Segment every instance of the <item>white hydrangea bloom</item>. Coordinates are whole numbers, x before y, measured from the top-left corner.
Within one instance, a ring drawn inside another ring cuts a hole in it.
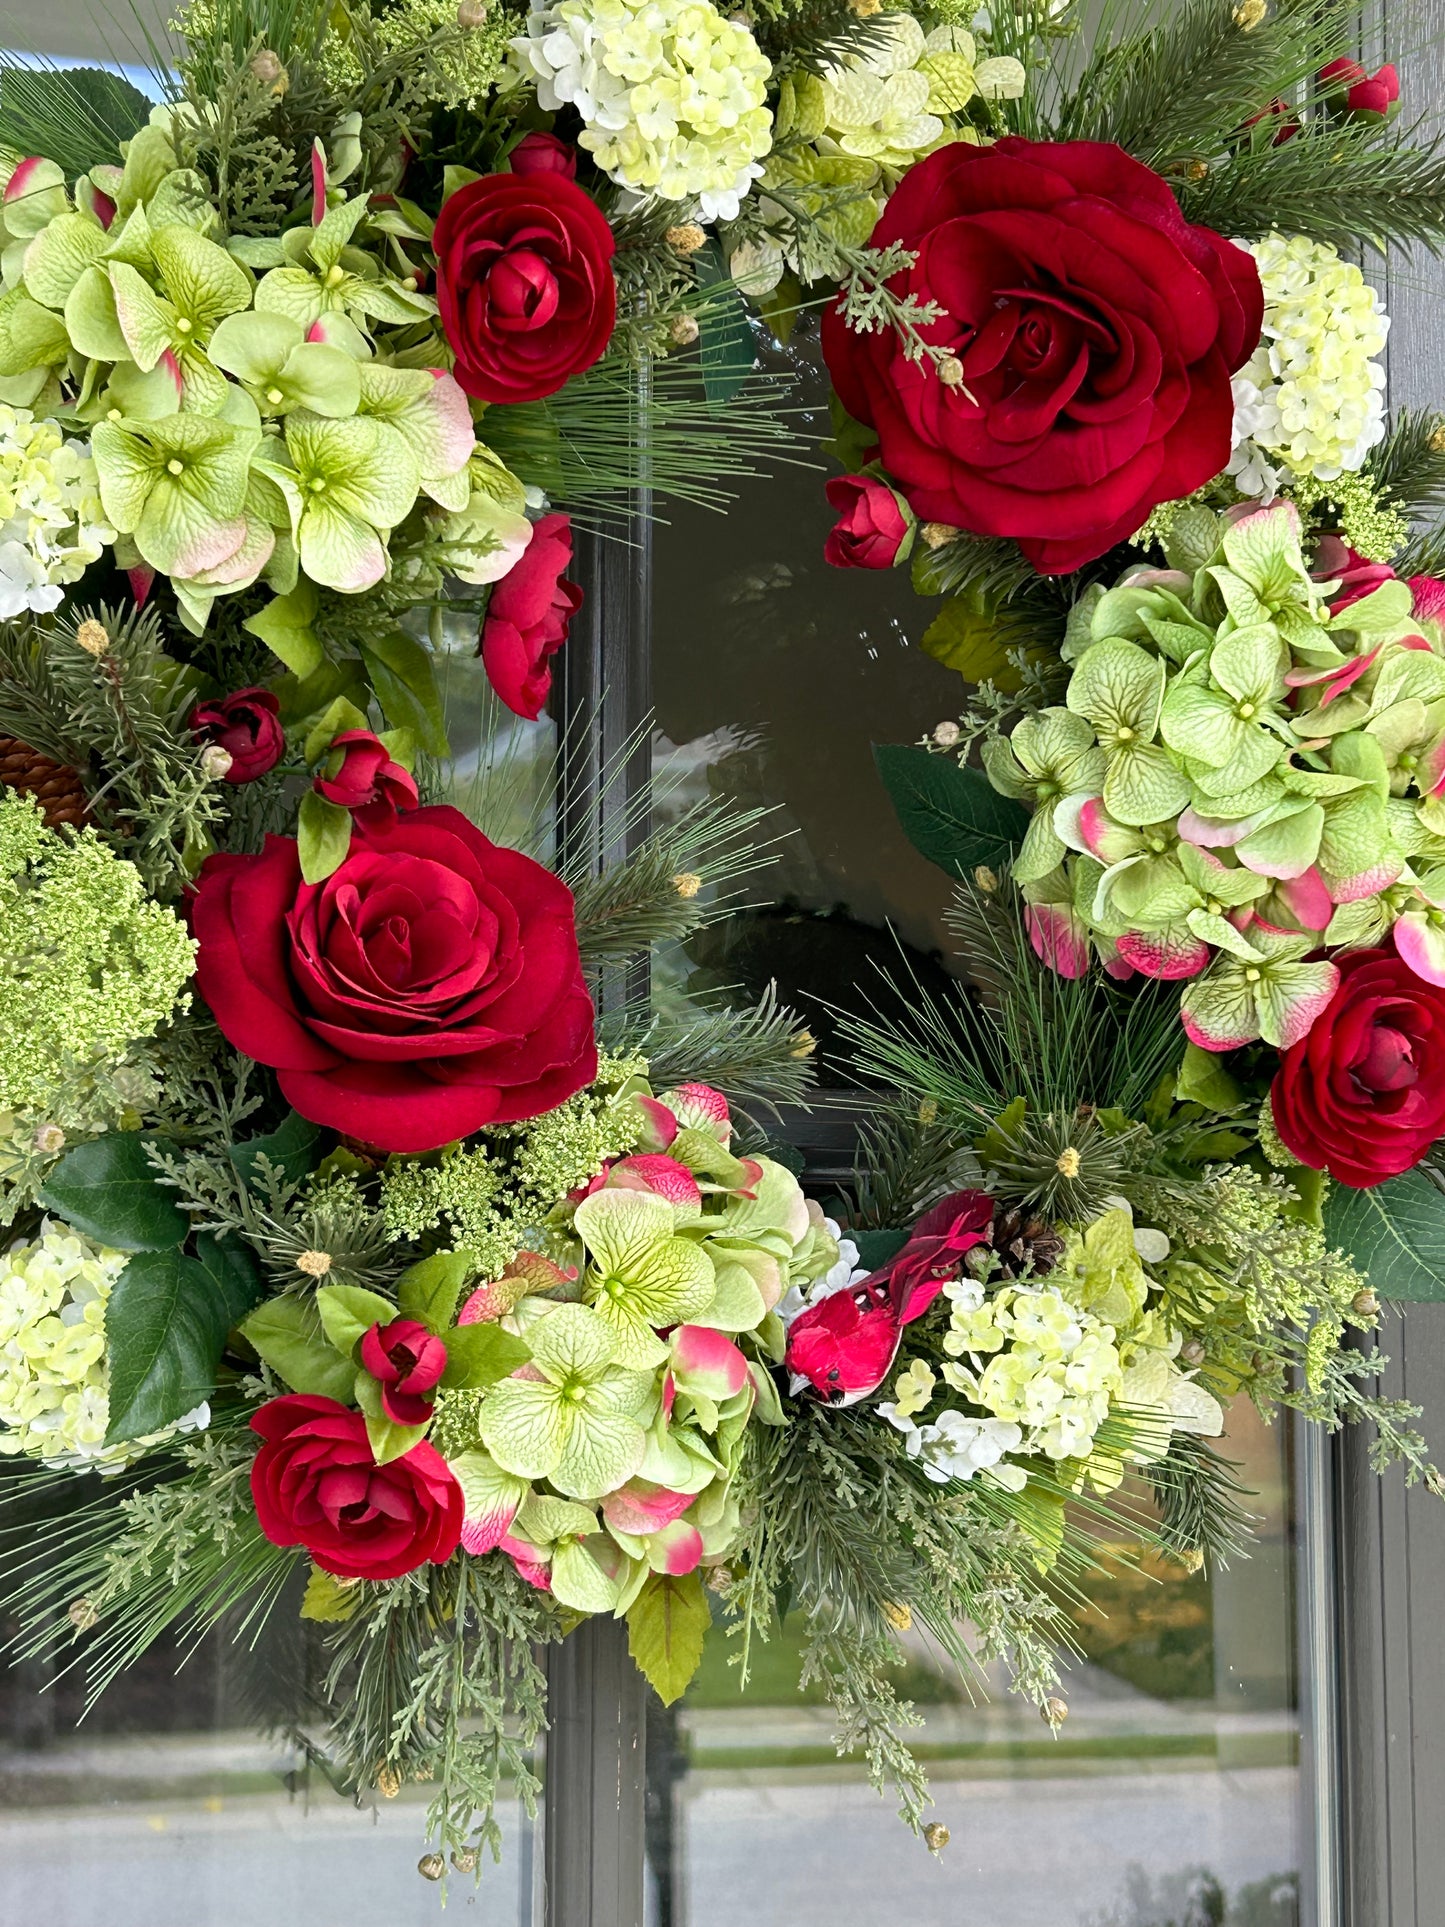
[[[36,1242],[16,1244],[0,1256],[0,1454],[33,1456],[49,1466],[117,1471],[169,1435],[169,1431],[106,1446],[109,1419],[105,1331],[105,1305],[129,1255],[97,1245],[65,1225],[47,1219]],[[171,1430],[194,1430],[209,1424],[209,1408],[203,1403]]]
[[[10,619],[27,610],[42,614],[54,610],[62,600],[64,585],[76,581],[117,536],[106,520],[99,492],[98,476],[87,442],[65,437],[52,421],[37,420],[31,410],[0,405],[0,619]]]
[[[1068,1300],[1054,1287],[1009,1286],[975,1306],[970,1294],[954,1296],[949,1329],[942,1344],[949,1357],[941,1369],[948,1383],[996,1418],[1021,1426],[1026,1450],[1057,1460],[1086,1456],[1124,1377],[1115,1328]]]
[[[832,1267],[806,1289],[791,1284],[776,1308],[785,1329],[789,1327],[803,1311],[868,1276],[867,1270],[859,1265],[859,1249],[855,1243],[842,1235],[840,1226],[836,1221],[824,1218],[824,1229],[838,1245],[839,1257]],[[794,1388],[806,1381],[797,1379]]]
[[[703,221],[734,220],[771,146],[772,125],[765,99],[771,66],[746,27],[724,17],[708,0],[560,0],[529,15],[527,33],[511,43],[519,70],[537,85],[539,103],[550,112],[570,103],[586,124],[580,143],[615,182],[643,197],[694,205]]]
[[[1357,470],[1386,433],[1384,409],[1385,372],[1379,362],[1390,326],[1377,295],[1355,265],[1344,261],[1330,245],[1274,233],[1250,248],[1259,268],[1265,299],[1263,331],[1257,351],[1234,378],[1234,447],[1227,467],[1241,493],[1270,502],[1283,484],[1282,469],[1328,481]]]

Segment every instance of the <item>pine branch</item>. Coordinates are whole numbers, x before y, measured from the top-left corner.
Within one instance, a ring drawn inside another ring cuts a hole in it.
[[[1445,414],[1430,410],[1397,410],[1385,440],[1372,452],[1365,466],[1365,476],[1378,492],[1389,497],[1389,503],[1413,517],[1445,511]]]
[[[981,1180],[981,1169],[971,1151],[959,1144],[957,1131],[941,1124],[924,1104],[886,1110],[871,1123],[861,1127],[852,1189],[854,1208],[850,1216],[850,1229],[894,1229],[909,1226],[934,1203],[950,1191]]]
[[[725,887],[772,865],[771,844],[752,841],[749,834],[770,812],[765,808],[738,810],[724,799],[708,798],[688,809],[676,822],[659,828],[625,859],[594,876],[581,875],[575,881],[578,939],[584,963],[590,967],[631,959],[653,947],[682,940],[701,927],[735,912],[739,893]]]
[[[1393,564],[1398,575],[1405,577],[1424,575],[1438,577],[1445,576],[1445,526],[1415,537],[1395,559]]]
[[[1235,1477],[1236,1466],[1221,1458],[1202,1437],[1175,1430],[1166,1457],[1142,1468],[1162,1515],[1160,1541],[1164,1549],[1177,1558],[1201,1554],[1208,1562],[1226,1566],[1230,1558],[1244,1556],[1254,1528],[1254,1518],[1239,1501],[1252,1495]]]
[[[1349,249],[1364,239],[1380,249],[1391,243],[1423,246],[1433,254],[1445,249],[1445,149],[1438,137],[1418,146],[1407,144],[1412,128],[1380,145],[1377,129],[1319,120],[1283,145],[1242,149],[1208,170],[1202,180],[1180,186],[1180,201],[1187,218],[1227,234],[1258,235],[1277,229]]]
[[[694,1009],[673,1017],[634,1007],[603,1016],[599,1026],[600,1041],[615,1055],[637,1050],[647,1057],[655,1089],[686,1080],[705,1082],[719,1089],[742,1112],[754,1106],[776,1115],[779,1106],[803,1104],[815,1081],[814,1040],[792,1012],[778,1004],[775,988],[770,985],[756,1005],[745,1008]]]

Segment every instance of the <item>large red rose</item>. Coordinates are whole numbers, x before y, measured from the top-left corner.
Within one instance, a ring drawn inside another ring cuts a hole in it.
[[[616,312],[612,230],[594,201],[562,172],[491,175],[464,185],[444,203],[432,239],[437,262],[436,291],[443,331],[455,357],[455,378],[468,393],[489,402],[518,403],[547,397],[600,358],[611,336]]]
[[[1253,257],[1208,229],[1188,224],[1165,181],[1113,144],[1035,143],[1009,136],[986,148],[953,142],[920,162],[906,174],[873,233],[873,248],[901,245],[917,258],[889,284],[897,295],[939,304],[945,314],[920,332],[959,361],[962,378],[949,386],[931,359],[909,360],[897,331],[858,333],[834,306],[823,317],[823,348],[838,396],[849,413],[876,433],[881,462],[921,519],[1018,540],[1029,561],[1046,574],[1074,570],[1136,532],[1156,504],[1188,494],[1222,470],[1231,451],[1232,376],[1258,342],[1264,303]]]
[[[303,1545],[317,1565],[336,1576],[380,1581],[397,1577],[427,1562],[444,1563],[458,1547],[465,1512],[463,1491],[441,1454],[424,1441],[382,1466],[375,1463],[363,1415],[326,1397],[289,1394],[266,1403],[252,1416],[251,1427],[263,1441],[251,1470],[251,1493],[263,1534],[276,1545]]]
[[[596,1076],[595,1018],[580,966],[571,892],[533,859],[490,843],[456,808],[429,805],[381,823],[355,823],[347,859],[322,884],[303,882],[295,840],[271,836],[260,855],[213,854],[202,867],[192,907],[199,987],[227,1038],[242,1052],[276,1069],[283,1094],[300,1114],[390,1152],[426,1152],[486,1125],[531,1118],[555,1107]]]
[[[571,619],[583,602],[582,588],[565,577],[573,552],[570,518],[561,512],[542,517],[534,526],[528,546],[509,572],[493,586],[480,632],[478,652],[495,693],[510,710],[532,721],[539,716],[551,689],[550,659],[566,641]]]
[[[1339,959],[1340,987],[1305,1037],[1286,1052],[1270,1092],[1275,1129],[1298,1161],[1354,1188],[1367,1188],[1412,1168],[1445,1130],[1445,990],[1422,980],[1393,952],[1372,948]]]

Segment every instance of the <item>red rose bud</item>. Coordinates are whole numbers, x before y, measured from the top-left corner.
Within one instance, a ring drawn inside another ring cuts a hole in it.
[[[397,1319],[386,1325],[374,1324],[361,1339],[360,1354],[361,1365],[380,1385],[382,1407],[387,1417],[401,1426],[425,1425],[432,1415],[432,1402],[422,1395],[436,1386],[447,1366],[446,1344],[417,1320]]]
[[[254,686],[194,708],[188,723],[196,743],[214,745],[226,751],[232,760],[223,780],[233,784],[249,783],[267,773],[280,761],[285,749],[285,734],[279,719],[279,700],[271,691]]]
[[[1292,106],[1281,97],[1275,97],[1265,107],[1246,119],[1242,125],[1249,130],[1259,128],[1263,134],[1272,123],[1275,128],[1270,144],[1275,147],[1282,146],[1300,132],[1301,124]]]
[[[1275,1127],[1288,1150],[1306,1167],[1325,1170],[1340,1183],[1355,1188],[1370,1188],[1413,1167],[1445,1129],[1445,989],[1416,975],[1402,957],[1383,949],[1370,949],[1340,958],[1338,990],[1304,1038],[1285,1052],[1270,1092]]]
[[[574,180],[577,169],[577,152],[574,146],[547,132],[533,131],[526,134],[511,151],[508,161],[512,174],[525,177],[541,174],[555,174]]]
[[[347,857],[323,883],[304,883],[295,839],[269,836],[261,854],[215,853],[202,865],[191,906],[199,989],[225,1035],[240,1051],[275,1069],[282,1092],[300,1115],[388,1152],[433,1150],[488,1124],[521,1121],[554,1109],[596,1076],[594,1016],[578,953],[573,898],[564,883],[530,858],[492,843],[455,807],[426,805],[383,824],[354,824]]]
[[[582,605],[582,589],[563,575],[573,556],[570,517],[554,512],[535,523],[529,544],[511,570],[493,586],[480,633],[478,652],[496,695],[513,712],[531,721],[539,716],[551,690],[550,659],[566,641],[571,619]]]
[[[359,824],[381,826],[393,820],[399,810],[418,808],[419,794],[414,779],[404,767],[392,759],[384,744],[369,730],[353,730],[340,733],[332,740],[332,774],[316,777],[313,787],[325,800],[351,811]]]
[[[910,357],[897,330],[859,333],[831,303],[821,323],[824,355],[843,409],[877,438],[880,462],[919,520],[1017,540],[1032,566],[1045,573],[1072,572],[1134,534],[1157,504],[1190,493],[1222,471],[1230,454],[1234,408],[1230,377],[1260,340],[1264,295],[1251,254],[1208,229],[1186,223],[1166,182],[1116,146],[1098,142],[1038,143],[1007,135],[990,146],[951,143],[912,166],[890,198],[869,245],[906,250],[915,258],[888,283],[895,297],[937,302],[945,313],[924,330],[928,345],[957,362],[962,378],[951,385]]]
[[[831,566],[881,569],[895,566],[906,560],[912,548],[918,522],[905,502],[881,480],[863,474],[833,478],[825,486],[826,497],[840,518],[824,544],[824,558]]]
[[[425,1441],[382,1466],[375,1463],[363,1415],[323,1396],[289,1395],[267,1402],[252,1418],[251,1427],[263,1441],[251,1471],[252,1496],[261,1530],[274,1545],[303,1545],[317,1565],[339,1577],[379,1581],[398,1577],[428,1562],[444,1563],[458,1547],[464,1516],[464,1493],[443,1457]]]
[[[488,402],[525,402],[548,396],[600,358],[612,334],[616,312],[613,232],[595,202],[562,172],[513,173],[470,181],[444,203],[432,238],[437,264],[436,293],[444,335],[455,356],[455,378],[468,393]]]
[[[995,1203],[987,1194],[967,1191],[949,1195],[919,1220],[905,1245],[888,1264],[853,1286],[831,1294],[796,1317],[790,1329],[786,1365],[832,1402],[850,1404],[876,1390],[886,1377],[899,1348],[903,1328],[927,1311],[947,1281],[960,1275],[963,1257],[969,1250],[988,1241]]]
[[[1393,64],[1385,64],[1372,75],[1356,60],[1342,57],[1328,64],[1317,76],[1320,89],[1348,113],[1371,115],[1387,121],[1399,111],[1400,87],[1397,70]]]

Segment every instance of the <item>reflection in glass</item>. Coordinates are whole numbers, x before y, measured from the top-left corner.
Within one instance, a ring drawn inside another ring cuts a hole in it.
[[[1070,1716],[1055,1737],[990,1667],[987,1697],[970,1701],[922,1636],[916,1640],[902,1687],[924,1718],[916,1736],[950,1842],[936,1858],[907,1833],[855,1764],[835,1759],[830,1710],[797,1688],[798,1645],[789,1627],[762,1649],[743,1695],[720,1634],[674,1718],[656,1715],[649,1731],[651,1927],[874,1927],[884,1919],[922,1927],[1297,1927],[1301,1846],[1285,1432],[1266,1429],[1244,1402],[1234,1407],[1222,1449],[1250,1491],[1261,1534],[1250,1559],[1207,1574],[1138,1558],[1127,1545],[1086,1588],[1094,1604],[1075,1608],[1074,1629],[1082,1654],[1064,1676]]]

